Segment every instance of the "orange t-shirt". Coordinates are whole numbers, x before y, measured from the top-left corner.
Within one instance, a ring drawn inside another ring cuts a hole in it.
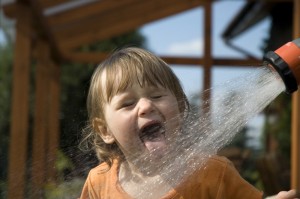
[[[262,199],[263,193],[251,185],[242,178],[229,160],[222,157],[215,156],[208,159],[207,163],[198,171],[197,171],[192,175],[183,183],[180,186],[169,191],[162,199]],[[118,161],[115,161],[110,169],[105,162],[91,170],[84,185],[80,199],[132,199],[122,188],[118,181]]]

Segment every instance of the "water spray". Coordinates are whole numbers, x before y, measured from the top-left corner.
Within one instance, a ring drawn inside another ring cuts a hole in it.
[[[286,93],[290,94],[294,92],[298,89],[298,85],[300,84],[300,38],[299,38],[287,43],[276,50],[275,52],[271,51],[270,51],[264,55],[264,61],[272,67],[278,72],[284,83],[286,88]]]
[[[251,119],[259,113],[279,95],[283,92],[292,93],[297,90],[300,83],[300,38],[282,46],[274,52],[270,51],[264,57],[265,62],[263,67],[259,67],[247,74],[205,91],[201,94],[206,95],[206,91],[213,94],[213,100],[201,102],[211,104],[211,109],[200,113],[191,111],[183,121],[179,132],[170,132],[166,134],[169,146],[163,157],[159,160],[151,158],[150,154],[143,154],[136,157],[129,157],[134,165],[142,170],[146,175],[136,175],[133,179],[134,172],[130,175],[126,175],[120,180],[125,191],[134,198],[143,199],[154,199],[163,197],[171,190],[184,184],[184,181],[194,177],[196,172],[207,172],[206,163],[221,149],[233,140],[233,139],[247,123]],[[168,121],[170,123],[178,121],[178,115]],[[193,186],[190,187],[196,193]],[[127,172],[131,173],[129,167]]]
[[[159,178],[155,178],[141,181],[138,186],[134,186],[134,190],[129,189],[127,192],[135,198],[144,199],[152,199],[161,198],[173,188],[179,186],[186,179],[200,169],[204,172],[207,161],[234,138],[247,123],[251,119],[259,113],[279,95],[284,91],[289,94],[295,92],[300,84],[300,38],[287,43],[275,51],[268,52],[264,57],[264,66],[257,68],[244,76],[224,83],[203,92],[204,96],[206,91],[213,93],[213,100],[210,102],[212,109],[207,112],[195,113],[190,113],[188,118],[183,121],[183,132],[176,138],[176,142],[170,142],[170,148],[161,161],[163,164],[155,162],[154,167],[149,166],[149,170],[155,169],[153,173],[158,173]],[[142,161],[147,159],[147,157],[141,157],[136,162]]]

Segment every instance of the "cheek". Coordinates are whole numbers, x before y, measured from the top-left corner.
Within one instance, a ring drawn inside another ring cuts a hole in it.
[[[177,103],[171,103],[173,104],[169,104],[169,106],[165,106],[162,114],[164,115],[167,127],[172,131],[177,131],[178,128],[179,130],[181,123],[182,125],[182,120],[179,109]]]
[[[113,114],[107,116],[107,123],[110,130],[110,131],[119,142],[125,142],[130,139],[131,139],[134,133],[134,131],[135,127],[134,122],[128,115],[124,114]]]
[[[110,116],[108,116],[107,119],[107,123],[109,128],[113,134],[116,134],[116,137],[119,133],[120,135],[122,131],[125,132],[129,125],[127,121],[126,123],[125,120],[119,117],[114,117],[114,115]]]
[[[177,120],[179,117],[180,113],[178,104],[176,100],[177,99],[170,99],[170,100],[166,102],[166,103],[163,107],[164,113],[167,118],[167,119],[171,120],[169,119],[174,120],[172,119]]]

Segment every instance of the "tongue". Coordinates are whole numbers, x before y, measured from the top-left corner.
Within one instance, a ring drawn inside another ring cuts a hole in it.
[[[143,140],[146,147],[149,151],[152,154],[156,156],[161,156],[163,155],[165,151],[167,146],[166,143],[165,136],[161,134],[157,137],[154,138],[156,139],[147,139]]]

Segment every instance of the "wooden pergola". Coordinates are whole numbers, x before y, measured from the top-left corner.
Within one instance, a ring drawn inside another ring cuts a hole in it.
[[[92,52],[77,52],[76,48],[129,32],[153,21],[200,6],[204,7],[204,56],[195,58],[187,57],[161,57],[170,64],[201,65],[204,70],[204,89],[211,88],[211,69],[213,65],[228,65],[233,66],[258,65],[262,60],[250,59],[219,59],[212,57],[212,8],[213,0],[153,0],[149,1],[131,0],[114,1],[110,0],[79,0],[75,1],[67,0],[17,0],[3,6],[6,16],[16,20],[16,38],[14,55],[11,118],[10,145],[9,152],[8,199],[18,199],[24,198],[26,182],[26,171],[28,144],[29,120],[29,92],[30,68],[33,60],[36,60],[35,83],[35,97],[32,148],[32,160],[31,181],[33,190],[40,190],[47,179],[55,181],[55,170],[54,166],[59,140],[60,64],[64,61],[82,63],[99,63],[106,57],[106,53]],[[300,108],[300,95],[298,91],[293,96],[292,143],[292,187],[300,190],[299,154],[300,150],[300,124],[299,120]],[[294,0],[294,38],[300,37],[300,4],[299,0]]]

